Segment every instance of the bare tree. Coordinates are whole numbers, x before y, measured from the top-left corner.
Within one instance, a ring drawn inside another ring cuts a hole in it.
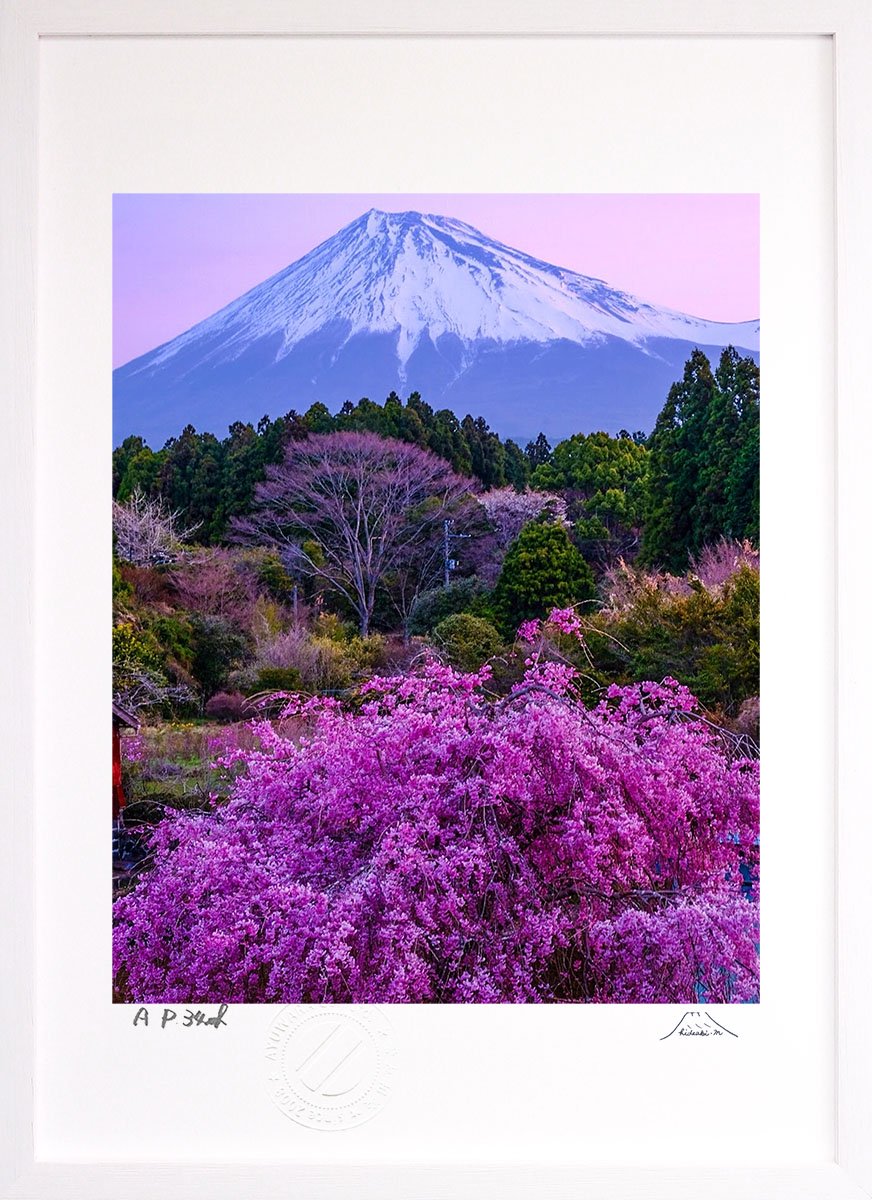
[[[257,487],[254,513],[233,523],[236,536],[250,542],[273,545],[284,551],[283,557],[343,595],[354,608],[362,635],[367,637],[378,589],[392,578],[417,568],[426,573],[434,542],[434,533],[470,489],[470,482],[458,476],[444,460],[413,445],[362,431],[314,435],[288,446],[283,463],[268,467],[265,481]]]
[[[115,536],[115,547],[118,558],[138,566],[155,566],[175,561],[180,551],[182,543],[196,531],[197,525],[187,528],[180,527],[180,513],[167,510],[160,498],[148,498],[137,488],[126,502],[113,501],[113,528]]]
[[[170,578],[185,608],[206,615],[219,616],[239,624],[249,624],[252,618],[256,597],[253,580],[242,564],[236,561],[240,553],[238,549],[234,553],[224,548],[209,547],[187,555],[185,563],[172,572]]]
[[[195,700],[194,693],[186,684],[176,684],[170,683],[158,673],[142,668],[117,671],[113,683],[113,699],[132,713],[150,709],[158,709],[165,705],[189,705]]]

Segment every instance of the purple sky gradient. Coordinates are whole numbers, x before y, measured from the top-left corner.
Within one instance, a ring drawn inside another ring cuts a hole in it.
[[[113,365],[119,366],[169,340],[293,262],[369,208],[431,212],[464,220],[489,236],[553,264],[599,278],[644,300],[710,320],[741,321],[759,317],[759,196],[746,194],[634,195],[318,194],[116,194],[113,211]]]

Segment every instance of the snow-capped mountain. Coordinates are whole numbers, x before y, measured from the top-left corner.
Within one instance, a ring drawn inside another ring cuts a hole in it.
[[[180,336],[114,371],[115,440],[135,431],[157,445],[188,423],[222,435],[230,421],[305,409],[316,399],[335,410],[343,401],[366,395],[379,402],[391,391],[418,390],[431,406],[485,417],[501,436],[525,440],[543,430],[552,439],[591,429],[650,428],[693,345],[716,353],[729,343],[757,357],[760,323],[718,324],[648,304],[601,281],[544,262],[495,241],[457,219],[413,212],[387,213],[372,209],[291,265]]]

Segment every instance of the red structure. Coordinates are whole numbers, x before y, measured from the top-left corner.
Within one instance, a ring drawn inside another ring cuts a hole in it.
[[[134,729],[139,728],[139,722],[135,716],[114,701],[112,705],[112,720],[113,724],[112,743],[112,791],[113,821],[118,819],[126,801],[123,791],[120,746],[120,735],[122,726]]]

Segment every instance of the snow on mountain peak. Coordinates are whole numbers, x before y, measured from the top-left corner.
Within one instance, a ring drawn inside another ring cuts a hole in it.
[[[753,321],[735,325],[709,322],[647,304],[598,280],[548,264],[489,238],[464,222],[439,215],[370,209],[293,264],[147,357],[150,369],[201,342],[204,358],[215,365],[237,359],[255,339],[277,336],[276,362],[285,357],[304,339],[328,327],[342,327],[345,342],[357,334],[375,333],[395,335],[400,372],[421,342],[453,334],[464,347],[483,342],[547,344],[562,340],[582,345],[600,343],[610,336],[643,348],[647,339],[661,337],[712,345],[730,342],[747,349],[759,348],[759,327]]]

